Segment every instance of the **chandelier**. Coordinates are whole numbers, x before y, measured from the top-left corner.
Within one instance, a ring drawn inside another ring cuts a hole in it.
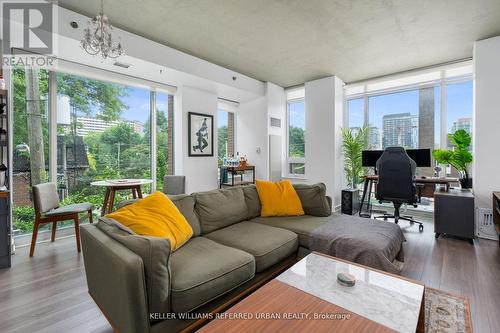
[[[117,58],[123,54],[124,52],[120,42],[117,43],[113,41],[112,34],[113,28],[103,10],[103,0],[101,0],[101,9],[100,13],[89,21],[87,26],[84,30],[84,35],[81,41],[81,47],[90,55],[96,55],[101,54],[102,58]]]

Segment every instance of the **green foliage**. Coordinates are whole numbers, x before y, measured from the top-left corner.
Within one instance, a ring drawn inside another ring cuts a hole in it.
[[[304,131],[301,127],[290,126],[289,129],[289,157],[304,157],[305,155],[305,144]]]
[[[223,163],[224,156],[225,157],[229,157],[227,156],[226,155],[226,144],[228,137],[228,135],[227,130],[228,130],[227,126],[223,126],[218,128],[218,166],[220,167]]]
[[[13,206],[13,229],[18,229],[24,232],[32,232],[34,223],[34,208],[30,206]]]
[[[368,148],[368,135],[369,129],[365,126],[355,133],[350,128],[343,128],[342,133],[343,139],[342,148],[344,156],[344,168],[348,184],[352,189],[362,182],[362,178],[365,173],[365,169],[362,165],[362,151]]]
[[[468,150],[471,144],[472,139],[469,133],[462,129],[461,129],[452,134],[448,134],[449,141],[454,145],[454,150],[441,149],[433,150],[433,156],[439,164],[449,164],[453,166],[460,174],[462,178],[469,178],[467,167],[473,161],[473,157],[469,150]]]

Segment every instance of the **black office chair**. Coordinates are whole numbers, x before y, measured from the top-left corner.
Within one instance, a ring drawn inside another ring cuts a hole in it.
[[[400,216],[400,208],[403,203],[409,204],[416,207],[419,201],[415,181],[416,163],[409,157],[404,148],[400,147],[387,147],[384,151],[382,155],[378,160],[376,164],[376,168],[378,175],[378,181],[376,187],[376,198],[379,202],[386,201],[394,202],[394,215],[386,214],[374,217],[386,219],[393,218],[397,224],[400,220],[404,220],[408,221],[412,224],[416,223],[419,224],[419,231],[423,232],[423,224],[408,217]]]

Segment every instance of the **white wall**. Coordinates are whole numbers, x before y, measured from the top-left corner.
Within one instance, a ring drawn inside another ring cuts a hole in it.
[[[267,82],[265,88],[268,106],[268,119],[269,135],[276,135],[281,137],[281,155],[278,151],[279,156],[275,155],[278,153],[269,150],[269,154],[272,154],[272,160],[278,163],[278,160],[280,160],[282,175],[286,170],[286,101],[286,97],[284,88],[272,83]],[[270,127],[270,117],[281,119],[281,128]]]
[[[241,156],[247,156],[249,164],[256,166],[256,179],[269,179],[268,140],[268,120],[267,97],[262,97],[249,102],[240,103],[237,114],[237,128],[236,132],[237,140],[237,150]]]
[[[476,42],[474,46],[474,73],[475,77],[474,86],[474,127],[473,131],[474,139],[474,154],[475,164],[473,174],[474,190],[476,198],[476,207],[491,208],[491,200],[492,191],[500,191],[500,155],[499,151],[500,135],[500,36],[496,37]]]
[[[182,149],[175,152],[175,174],[186,175],[186,193],[210,190],[218,188],[217,161],[217,95],[188,87],[183,87],[181,96],[180,107],[177,111],[176,128],[182,130],[174,132],[175,140],[177,149]],[[188,157],[188,112],[194,112],[213,115],[214,135],[214,157]],[[176,162],[181,159],[180,163]]]
[[[341,141],[340,131],[343,121],[343,96],[342,81],[334,76],[308,82],[305,83],[306,134],[305,135],[306,144],[305,148],[306,152],[306,178],[307,183],[311,183],[324,182],[327,188],[327,194],[333,197],[334,207],[340,205],[340,191],[342,187],[342,173],[343,165],[341,153],[339,149]]]

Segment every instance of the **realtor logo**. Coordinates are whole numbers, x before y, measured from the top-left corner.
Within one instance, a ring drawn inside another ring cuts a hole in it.
[[[9,2],[7,1],[2,3],[3,35],[3,40],[2,44],[4,54],[9,54],[32,53],[43,55],[49,55],[53,54],[53,25],[54,21],[53,8],[51,3],[36,1],[23,1]]]

